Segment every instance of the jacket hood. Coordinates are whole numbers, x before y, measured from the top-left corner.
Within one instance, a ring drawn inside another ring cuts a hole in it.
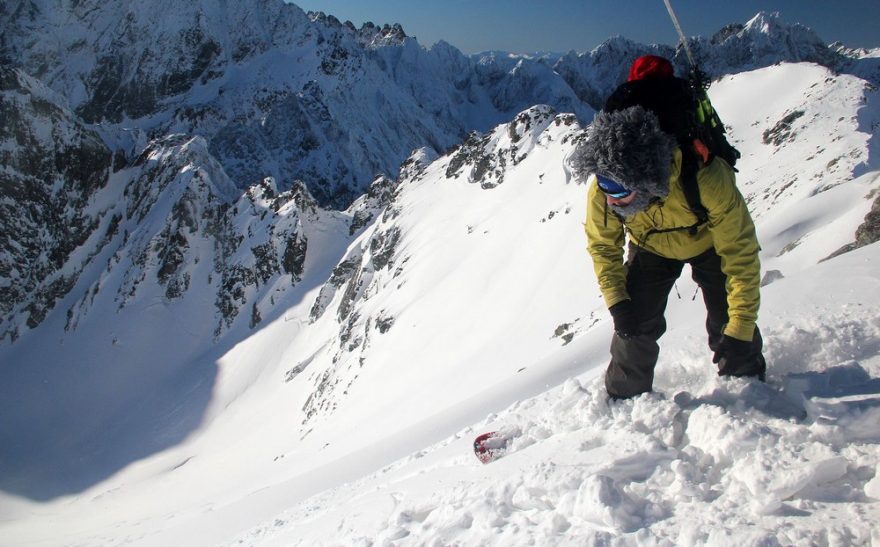
[[[651,112],[639,106],[635,106],[619,111],[598,113],[588,131],[588,138],[575,151],[572,164],[576,174],[584,180],[591,174],[599,174],[612,179],[629,189],[644,194],[646,198],[663,198],[668,195],[673,151],[678,147],[674,137],[662,131],[657,117]]]

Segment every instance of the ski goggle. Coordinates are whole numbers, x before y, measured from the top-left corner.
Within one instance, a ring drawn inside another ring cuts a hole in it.
[[[596,174],[597,184],[600,190],[607,195],[613,198],[620,199],[624,198],[632,194],[632,191],[619,183],[602,175]]]

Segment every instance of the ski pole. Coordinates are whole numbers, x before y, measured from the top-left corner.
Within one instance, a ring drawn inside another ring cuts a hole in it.
[[[664,0],[665,5],[682,44],[691,67],[691,83],[695,90],[704,90],[708,88],[709,84],[708,77],[699,68],[692,53],[685,35],[674,10],[672,7],[670,0]]]
[[[669,0],[664,0],[664,3],[671,18],[674,26],[679,36],[682,45],[692,68],[692,69],[696,70],[697,66],[690,49],[685,35],[673,8]]]

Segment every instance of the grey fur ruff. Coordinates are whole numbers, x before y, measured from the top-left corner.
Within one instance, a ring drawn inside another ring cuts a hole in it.
[[[622,207],[612,207],[620,213],[626,215],[646,208],[653,198],[664,198],[668,195],[673,151],[678,147],[674,137],[662,131],[655,115],[639,105],[614,112],[599,112],[588,130],[588,139],[577,147],[573,160],[573,165],[576,175],[583,179],[594,173],[608,177],[639,193],[632,204]]]

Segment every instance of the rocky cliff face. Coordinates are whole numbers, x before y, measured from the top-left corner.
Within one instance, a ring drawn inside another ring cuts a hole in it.
[[[377,172],[393,176],[410,151],[427,144],[439,152],[456,143],[471,129],[486,130],[532,104],[546,103],[587,116],[590,111],[547,66],[481,75],[472,61],[444,43],[426,51],[396,25],[355,27],[322,13],[307,14],[294,5],[277,0],[264,0],[246,5],[209,0],[181,4],[163,0],[106,3],[93,0],[59,4],[47,1],[17,0],[0,7],[1,57],[56,91],[85,122],[134,126],[154,136],[178,133],[202,136],[237,186],[243,189],[271,175],[284,188],[302,179],[321,205],[344,209],[369,186]]]
[[[8,67],[0,66],[0,158],[3,168],[0,172],[0,336],[15,338],[17,330],[11,327],[15,316],[30,329],[39,325],[56,303],[75,284],[87,258],[75,252],[90,239],[96,239],[95,247],[99,247],[106,242],[106,234],[98,233],[101,219],[88,208],[92,196],[106,186],[112,159],[111,152],[96,133],[88,128],[71,113],[56,103],[52,93],[36,80]]]
[[[214,324],[214,337],[218,337],[237,322],[255,329],[278,298],[301,282],[308,263],[310,231],[336,226],[341,233],[351,222],[351,215],[322,211],[301,181],[288,191],[280,191],[271,177],[240,194],[210,154],[205,141],[198,137],[172,136],[151,144],[132,164],[112,177],[124,189],[121,196],[101,216],[111,218],[111,251],[105,263],[91,263],[93,281],[69,309],[66,329],[76,329],[81,319],[90,313],[97,294],[111,292],[118,310],[158,298],[168,307],[180,301],[213,301],[213,308],[202,309],[202,322]]]
[[[355,215],[322,211],[301,181],[282,192],[270,177],[242,192],[229,180],[222,167],[213,157],[204,138],[177,134],[155,139],[128,161],[120,151],[115,158],[100,136],[57,102],[59,98],[39,82],[12,68],[0,68],[0,108],[4,121],[0,138],[2,143],[0,261],[2,308],[0,331],[4,340],[14,341],[23,330],[36,328],[65,297],[66,329],[74,329],[91,310],[99,293],[112,294],[118,310],[158,295],[169,305],[192,295],[209,293],[215,309],[206,311],[204,320],[214,322],[217,337],[243,315],[251,328],[261,323],[261,310],[272,305],[272,298],[260,299],[271,292],[281,293],[301,281],[307,262],[309,231],[317,226],[339,225],[345,235]],[[368,221],[384,198],[381,192],[368,203],[359,202],[359,229]]]
[[[4,30],[3,53],[5,57],[65,96],[86,122],[135,120],[167,108],[169,99],[220,77],[234,65],[302,37],[309,22],[303,11],[280,2],[260,0],[246,5],[215,0],[180,3],[167,0],[157,0],[146,3],[129,1],[110,3],[87,0],[60,2],[45,0],[11,0],[0,9]]]
[[[307,14],[294,5],[272,0],[243,5],[207,0],[178,5],[167,0],[107,3],[90,0],[61,4],[44,0],[13,0],[0,7],[0,57],[57,92],[84,122],[136,127],[153,136],[181,133],[203,136],[235,184],[242,190],[270,175],[284,188],[302,179],[321,205],[342,209],[363,193],[378,172],[393,177],[411,150],[427,145],[439,153],[462,141],[470,130],[486,131],[534,104],[547,104],[587,120],[625,75],[625,68],[638,54],[651,53],[674,57],[682,74],[688,69],[683,53],[667,46],[644,46],[622,38],[613,38],[587,54],[568,53],[556,62],[496,54],[467,57],[443,42],[425,50],[398,25],[356,27],[321,13]],[[784,61],[811,61],[830,66],[841,63],[842,55],[824,45],[813,32],[799,25],[788,25],[772,15],[760,14],[745,25],[730,25],[710,39],[697,38],[690,44],[704,69],[714,76]]]

